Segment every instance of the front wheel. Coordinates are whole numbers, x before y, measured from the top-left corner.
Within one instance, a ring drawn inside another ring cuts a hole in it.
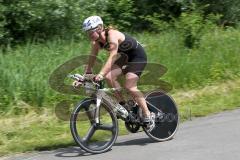
[[[149,93],[145,96],[145,97],[149,111],[155,113],[155,126],[153,130],[149,131],[144,127],[143,128],[143,129],[148,136],[152,139],[156,141],[165,141],[171,139],[172,139],[176,132],[178,127],[179,118],[178,111],[177,107],[174,101],[170,96],[165,93],[161,91],[153,91]]]
[[[118,122],[115,114],[110,107],[103,102],[101,104],[99,108],[99,112],[100,113],[96,112],[96,99],[92,98],[87,98],[79,103],[73,111],[71,115],[70,123],[70,127],[73,138],[78,145],[84,150],[91,153],[100,153],[108,151],[112,146],[116,140],[117,139],[118,131]],[[99,117],[99,121],[97,122],[95,117]]]

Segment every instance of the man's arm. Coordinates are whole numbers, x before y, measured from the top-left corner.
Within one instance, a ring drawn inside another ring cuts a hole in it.
[[[99,51],[99,47],[97,43],[95,42],[91,42],[91,52],[89,56],[88,63],[85,70],[85,73],[92,73],[92,67],[94,66],[96,59],[96,57]]]
[[[115,34],[109,34],[109,44],[110,42],[109,46],[110,44],[109,49],[109,56],[105,64],[101,70],[100,73],[103,77],[104,76],[110,71],[112,66],[114,63],[118,58],[117,52],[118,48],[118,40],[116,36],[113,35]]]

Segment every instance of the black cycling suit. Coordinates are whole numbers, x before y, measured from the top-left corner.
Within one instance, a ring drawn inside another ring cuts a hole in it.
[[[125,40],[119,44],[118,49],[118,53],[122,54],[121,55],[121,57],[115,61],[117,62],[113,63],[117,65],[122,69],[123,74],[130,72],[134,73],[140,77],[147,63],[147,57],[145,52],[143,48],[138,41],[135,40],[135,39],[124,33],[123,33],[125,36]],[[109,48],[109,42],[107,41],[106,44],[101,44],[103,43],[99,42],[100,47],[105,49],[108,50]],[[105,32],[106,40],[109,40],[108,39],[108,29],[106,29]]]

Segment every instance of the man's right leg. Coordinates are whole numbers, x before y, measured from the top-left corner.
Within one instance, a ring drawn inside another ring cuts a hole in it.
[[[111,71],[106,74],[105,78],[109,86],[113,87],[114,88],[121,88],[121,86],[119,82],[117,81],[117,77],[122,74],[122,70],[119,66],[114,64],[111,70]],[[124,100],[123,96],[122,95],[121,91],[115,91],[115,94],[114,92],[116,99],[117,97],[118,102],[123,102]]]

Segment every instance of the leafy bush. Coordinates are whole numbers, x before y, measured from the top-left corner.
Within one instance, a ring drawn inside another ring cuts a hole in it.
[[[90,15],[101,14],[98,8],[104,8],[103,0],[90,0],[86,1],[72,0],[26,0],[22,1],[14,0],[3,0],[1,4],[0,11],[2,13],[0,18],[8,21],[3,22],[0,24],[1,30],[1,36],[0,38],[4,39],[20,41],[25,40],[28,38],[40,38],[47,39],[52,37],[56,35],[67,38],[73,36],[77,36],[81,33],[82,23],[83,19]]]
[[[134,8],[134,4],[132,0],[110,0],[106,3],[106,9],[104,12],[103,18],[104,22],[108,25],[113,25],[122,30],[126,30],[126,29],[130,30],[131,27],[132,29],[132,22],[136,19],[136,15],[135,14],[136,8]]]
[[[6,9],[5,6],[0,3],[0,44],[3,44],[5,42],[3,40],[6,35],[7,35],[7,31],[5,31],[4,27],[6,24],[6,19],[3,13],[4,13],[5,9]]]
[[[195,32],[198,30],[196,26],[203,22],[205,26],[205,19],[213,16],[214,15],[222,15],[220,23],[224,25],[235,24],[240,21],[240,4],[237,0],[221,1],[199,0],[157,0],[159,1],[140,0],[62,0],[0,0],[0,45],[9,43],[10,42],[24,42],[28,39],[38,39],[44,40],[59,36],[66,39],[74,37],[78,38],[82,36],[82,22],[84,18],[93,15],[98,15],[102,17],[105,23],[113,25],[122,30],[133,31],[160,31],[167,30],[173,26],[175,26],[172,22],[180,17],[180,21],[184,21],[183,19],[193,19],[195,26],[187,30],[191,30],[187,40],[190,45],[196,38]],[[195,8],[191,2],[194,2]],[[202,12],[193,12],[197,10]],[[187,8],[187,12],[183,10]],[[185,21],[181,23],[185,25]]]
[[[158,31],[159,29],[159,25],[161,26],[159,30],[162,30],[167,27],[162,27],[162,25],[165,26],[168,24],[166,23],[170,21],[174,18],[176,18],[180,16],[181,12],[181,3],[180,3],[176,0],[155,0],[151,1],[147,0],[132,0],[134,1],[134,5],[136,9],[135,16],[137,17],[135,21],[134,20],[134,24],[133,28],[139,30],[143,30]]]
[[[203,8],[199,8],[194,4],[192,4],[191,8],[183,12],[179,18],[177,19],[175,19],[174,26],[180,34],[182,34],[183,37],[185,37],[185,46],[189,48],[197,47],[198,46],[202,35],[207,32],[215,28],[218,20],[219,20],[221,16],[219,15],[210,14],[205,16],[204,15]]]
[[[82,36],[82,23],[85,18],[93,15],[97,15],[101,16],[106,24],[112,24],[116,26],[121,29],[130,27],[132,25],[131,22],[135,19],[133,3],[131,0],[120,0],[116,1],[112,0],[90,0],[86,1],[78,0],[28,0],[21,1],[15,0],[2,0],[0,6],[0,40],[7,43],[12,41],[16,42],[20,42],[24,41],[28,39],[47,39],[51,38],[55,36],[59,36],[62,38],[71,38],[73,37],[78,38]]]
[[[201,7],[204,6],[203,11],[204,11],[204,15],[213,14],[218,14],[222,15],[222,16],[219,22],[220,22],[220,24],[224,26],[229,25],[233,26],[234,25],[240,22],[240,5],[239,0],[232,0],[222,1],[204,0],[182,0],[182,3],[185,8],[187,8],[192,5],[192,3],[198,4],[197,5],[197,7]]]

